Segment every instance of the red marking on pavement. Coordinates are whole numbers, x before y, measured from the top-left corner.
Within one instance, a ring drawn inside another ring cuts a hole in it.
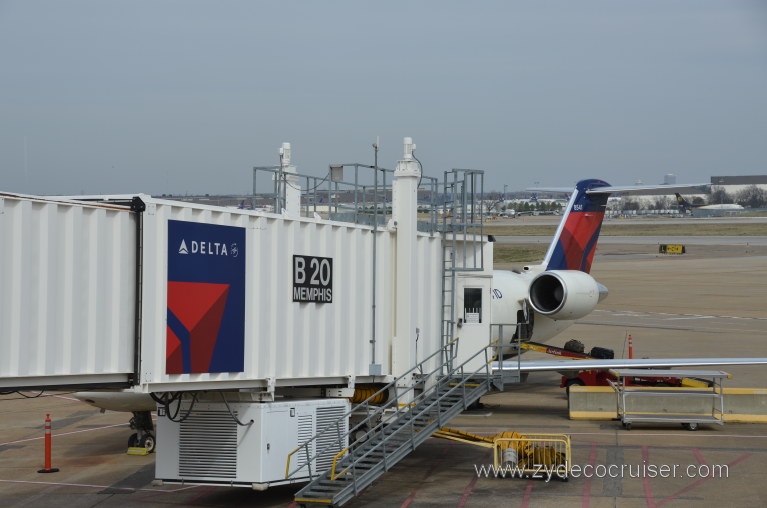
[[[475,475],[469,483],[465,489],[462,497],[457,505],[457,508],[463,508],[472,492],[480,476]]]
[[[522,503],[521,507],[524,508],[528,508],[531,497],[531,493],[533,488],[533,480],[529,478],[525,489]]]
[[[412,490],[410,495],[402,504],[400,508],[407,508],[411,504],[419,490],[424,481],[428,479],[433,473],[436,469],[444,460],[449,448],[455,441],[448,441],[441,451],[440,455],[441,459],[437,462],[432,465],[427,471],[419,484]]]
[[[590,476],[585,479],[582,497],[582,508],[588,508],[590,504],[590,494],[592,482],[592,478]],[[592,441],[591,445],[591,449],[589,457],[589,465],[594,466],[596,461],[597,453],[597,443]]]
[[[698,461],[702,464],[707,465],[707,463],[703,457],[701,453],[697,448],[693,448],[692,451]]]
[[[643,475],[642,482],[648,508],[655,508],[656,506],[653,495],[651,485],[650,479],[647,475]],[[644,464],[649,464],[649,447],[646,445],[642,445],[642,458]]]
[[[214,488],[215,487],[209,486],[208,486],[199,493],[189,500],[187,502],[191,504],[203,497],[205,495],[211,492]]]
[[[654,507],[663,505],[669,501],[673,500],[677,498],[687,492],[696,488],[715,477],[710,474],[708,475],[710,476],[704,477],[690,485],[682,489],[676,493],[664,499],[659,503],[657,505],[653,505]],[[728,464],[727,463],[728,468],[733,466],[741,462],[746,459],[752,455],[752,453],[748,453]]]

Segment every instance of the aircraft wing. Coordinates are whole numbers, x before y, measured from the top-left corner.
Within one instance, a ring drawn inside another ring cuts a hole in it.
[[[767,358],[661,358],[659,359],[604,359],[582,360],[564,360],[520,361],[508,360],[501,362],[494,362],[490,365],[493,371],[504,370],[515,371],[518,367],[522,372],[559,371],[605,370],[619,368],[662,368],[737,365],[762,365],[767,364]]]
[[[691,184],[677,184],[665,185],[661,184],[653,185],[613,186],[608,185],[594,188],[584,191],[588,194],[602,194],[625,193],[640,193],[650,190],[665,190],[671,193],[685,191],[691,188],[702,187],[706,187],[712,185],[709,183],[695,183]],[[548,188],[538,187],[536,188],[528,188],[527,191],[534,192],[543,192],[569,194],[573,193],[573,188],[568,188],[554,187]]]

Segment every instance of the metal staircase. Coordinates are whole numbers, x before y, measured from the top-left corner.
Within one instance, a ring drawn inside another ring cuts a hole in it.
[[[491,345],[483,348],[462,364],[448,371],[444,370],[454,358],[449,358],[427,374],[419,375],[429,365],[433,365],[438,355],[451,356],[442,348],[356,407],[342,419],[361,412],[368,415],[346,434],[341,434],[340,423],[326,427],[312,439],[294,451],[291,455],[302,454],[306,459],[302,465],[290,470],[291,460],[289,456],[286,478],[308,475],[315,479],[296,494],[295,502],[305,505],[342,505],[354,497],[411,452],[451,419],[488,392],[503,386],[504,379],[490,369],[495,347]],[[357,436],[357,441],[339,453],[334,459],[331,469],[323,472],[311,470],[312,464],[331,447],[330,443],[320,451],[316,445],[321,438],[328,444],[327,436],[336,436],[331,446],[338,446],[351,436]],[[416,381],[407,389],[397,388],[397,381],[408,375],[416,376]],[[369,401],[388,391],[390,400],[382,406],[374,406]],[[481,361],[481,367],[466,373],[466,366]]]

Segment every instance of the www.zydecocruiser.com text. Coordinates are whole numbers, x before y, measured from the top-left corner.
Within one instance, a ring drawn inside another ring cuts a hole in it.
[[[474,465],[477,476],[481,478],[529,477],[549,481],[553,479],[580,478],[729,478],[729,466],[725,464],[691,464],[687,465],[671,464],[652,464],[648,463],[634,464],[614,464],[582,465],[565,463],[557,465],[536,464],[523,468],[515,464],[496,465],[490,464],[484,464]]]

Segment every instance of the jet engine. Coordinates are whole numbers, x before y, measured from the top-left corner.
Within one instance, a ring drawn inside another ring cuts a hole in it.
[[[560,320],[574,320],[585,316],[594,310],[598,302],[605,298],[608,292],[606,287],[598,283],[588,274],[580,271],[570,270],[554,270],[543,272],[536,276],[529,286],[529,302],[535,311],[550,318]]]

